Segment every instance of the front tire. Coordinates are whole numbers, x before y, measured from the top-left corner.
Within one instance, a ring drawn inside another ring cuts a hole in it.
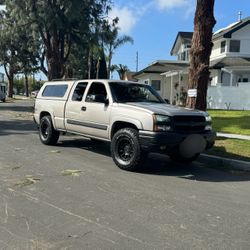
[[[139,143],[138,132],[136,129],[130,128],[123,128],[116,132],[112,139],[111,144],[111,155],[116,165],[123,170],[132,171],[138,170],[141,166],[145,157],[142,151]]]
[[[54,129],[52,121],[50,116],[43,116],[40,122],[39,131],[39,136],[42,143],[46,145],[55,145],[57,142],[59,138],[59,132]]]

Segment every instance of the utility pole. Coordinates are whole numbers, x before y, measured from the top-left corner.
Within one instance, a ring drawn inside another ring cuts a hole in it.
[[[138,61],[139,63],[138,54],[138,50],[136,53],[136,72],[138,72]]]

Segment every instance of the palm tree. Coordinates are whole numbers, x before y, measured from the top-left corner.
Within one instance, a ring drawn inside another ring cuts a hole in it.
[[[119,28],[117,26],[119,20],[120,19],[117,18],[113,19],[112,24],[108,23],[109,22],[104,22],[103,29],[103,42],[106,48],[107,52],[107,58],[108,64],[107,68],[108,72],[108,80],[110,77],[111,67],[111,63],[114,52],[116,49],[129,42],[129,43],[133,44],[133,38],[127,35],[119,36],[118,32],[119,30]]]
[[[125,73],[130,70],[128,68],[126,65],[119,64],[118,66],[117,64],[116,70],[118,73],[121,80],[125,80]]]

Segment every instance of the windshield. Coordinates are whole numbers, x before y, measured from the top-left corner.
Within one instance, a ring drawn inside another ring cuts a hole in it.
[[[126,102],[148,102],[161,103],[165,103],[165,102],[160,96],[151,86],[142,84],[121,82],[109,82],[112,94],[114,101],[123,103]]]

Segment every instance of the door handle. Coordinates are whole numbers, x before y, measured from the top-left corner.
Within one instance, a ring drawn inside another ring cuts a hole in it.
[[[81,107],[82,112],[83,111],[86,111],[87,108],[83,106],[84,107]]]

